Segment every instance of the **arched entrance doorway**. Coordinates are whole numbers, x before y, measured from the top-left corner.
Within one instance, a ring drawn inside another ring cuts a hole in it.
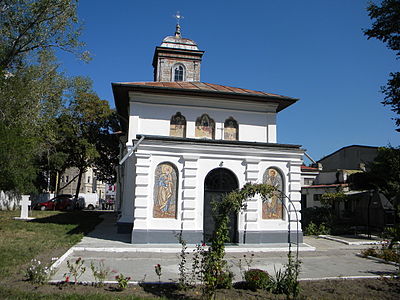
[[[203,233],[204,241],[206,242],[210,241],[213,232],[215,227],[214,220],[212,216],[212,202],[222,200],[223,196],[228,193],[238,188],[238,182],[236,177],[234,173],[228,169],[222,168],[218,168],[213,170],[208,173],[205,179],[204,186],[204,203],[203,226]],[[230,218],[230,223],[229,225],[230,229],[229,234],[230,242],[234,243],[238,242],[237,225],[237,214],[232,214]]]

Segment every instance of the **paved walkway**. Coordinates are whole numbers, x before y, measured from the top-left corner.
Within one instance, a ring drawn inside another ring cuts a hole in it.
[[[115,272],[109,274],[108,280],[113,280],[114,276],[120,273],[131,277],[133,281],[145,280],[147,282],[159,281],[153,269],[156,264],[160,264],[162,268],[162,282],[178,281],[178,270],[180,245],[133,245],[129,243],[130,239],[130,234],[116,234],[116,219],[115,214],[105,212],[103,221],[89,235],[84,237],[80,243],[73,247],[61,258],[56,263],[56,272],[52,279],[57,281],[65,279],[63,275],[67,272],[66,260],[73,261],[80,257],[84,259],[88,269],[79,280],[84,281],[94,281],[89,266],[92,261],[96,266],[102,261],[106,267]],[[335,241],[311,237],[304,237],[304,243],[300,247],[299,257],[302,262],[301,267],[300,279],[312,279],[332,277],[364,277],[386,275],[390,275],[396,272],[397,267],[380,262],[370,260],[356,256],[361,250],[372,246],[369,245],[348,245]],[[243,267],[247,268],[244,258],[252,257],[251,267],[263,269],[272,274],[287,262],[287,253],[288,245],[282,244],[276,244],[267,246],[253,245],[227,247],[226,257],[235,275],[235,280],[242,280],[239,263],[241,259]],[[191,262],[190,258],[186,266],[190,268]],[[188,251],[191,252],[193,248],[189,246]],[[291,247],[295,250],[296,246]]]

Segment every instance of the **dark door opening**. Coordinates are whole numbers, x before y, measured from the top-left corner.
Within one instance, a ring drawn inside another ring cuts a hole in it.
[[[215,226],[214,220],[212,214],[212,202],[217,201],[221,201],[226,194],[238,188],[238,184],[237,179],[234,173],[228,169],[222,168],[218,168],[213,170],[208,173],[205,179],[204,186],[204,203],[203,226],[203,234],[204,242],[209,242],[212,236]],[[229,230],[229,243],[238,243],[237,222],[237,214],[233,213],[230,217]]]

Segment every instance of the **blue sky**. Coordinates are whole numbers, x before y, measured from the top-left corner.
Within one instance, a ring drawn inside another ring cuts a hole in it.
[[[194,40],[205,53],[202,64],[201,81],[280,94],[301,99],[297,103],[278,114],[278,143],[301,144],[316,161],[344,146],[355,144],[376,146],[399,145],[400,138],[391,119],[395,115],[380,103],[383,97],[379,88],[386,83],[390,71],[399,71],[399,60],[395,60],[395,54],[379,41],[366,39],[361,29],[370,27],[371,22],[366,11],[368,0],[316,0],[298,1],[294,0],[220,1],[187,1],[80,0],[78,14],[84,25],[82,38],[94,59],[87,65],[68,55],[60,55],[67,74],[88,76],[94,81],[94,89],[102,99],[107,99],[114,106],[111,82],[153,81],[152,59],[155,47],[159,45],[165,36],[173,35],[175,28],[175,20],[172,16],[179,10],[184,17],[181,23],[183,36]]]

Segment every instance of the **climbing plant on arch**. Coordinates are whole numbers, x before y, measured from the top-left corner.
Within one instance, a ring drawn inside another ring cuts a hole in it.
[[[229,230],[228,226],[229,222],[229,216],[233,213],[237,213],[244,209],[246,204],[246,200],[259,194],[264,200],[278,190],[271,185],[246,183],[242,189],[233,191],[227,194],[221,201],[213,203],[213,215],[215,223],[215,228],[211,240],[211,244],[205,257],[204,272],[204,280],[206,291],[210,294],[214,294],[216,288],[222,284],[225,279],[230,277],[230,273],[227,266],[227,262],[224,260],[225,252],[225,244],[229,239],[228,234]]]

